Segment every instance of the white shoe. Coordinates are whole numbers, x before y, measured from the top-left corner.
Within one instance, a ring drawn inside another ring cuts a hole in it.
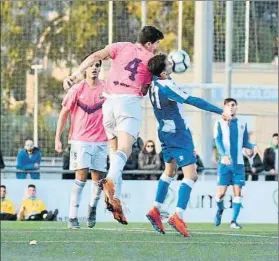
[[[236,222],[232,221],[230,225],[230,228],[233,229],[242,229],[242,226],[240,225]]]
[[[165,210],[161,209],[160,212],[162,220],[168,219],[170,215],[169,212],[168,212]]]

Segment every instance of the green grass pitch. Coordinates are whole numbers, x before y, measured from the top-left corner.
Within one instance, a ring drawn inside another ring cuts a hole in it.
[[[78,261],[158,261],[162,260],[171,261],[220,261],[227,260],[232,261],[241,260],[266,261],[278,260],[278,248],[277,225],[251,224],[244,224],[244,228],[238,231],[229,229],[228,224],[223,224],[217,228],[210,224],[188,224],[189,231],[192,235],[191,239],[184,238],[178,235],[165,223],[166,235],[161,235],[154,231],[149,223],[134,223],[127,226],[123,226],[117,223],[98,223],[94,229],[88,229],[84,223],[81,230],[66,230],[67,223],[58,222],[1,222],[1,261],[8,261]],[[36,240],[38,245],[28,245],[31,240]]]

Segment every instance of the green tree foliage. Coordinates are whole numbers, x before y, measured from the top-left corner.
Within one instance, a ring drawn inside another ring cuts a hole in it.
[[[164,40],[160,44],[160,51],[167,53],[177,48],[177,30],[178,5],[178,1],[147,1],[147,24],[153,25],[159,28],[163,32],[165,36]],[[194,2],[190,1],[188,2],[183,2],[183,47],[192,57],[193,53],[194,31]],[[127,8],[130,15],[136,18],[140,24],[141,16],[141,3],[136,1],[130,2],[127,3]]]
[[[45,156],[54,154],[53,141],[57,116],[64,93],[61,87],[61,79],[57,80],[52,72],[59,67],[64,76],[82,61],[84,57],[93,52],[104,47],[108,42],[108,1],[29,1],[1,1],[1,11],[0,15],[1,23],[1,115],[4,125],[1,124],[1,145],[5,155],[15,155],[18,148],[22,146],[26,136],[32,136],[33,130],[33,115],[26,115],[26,77],[30,72],[31,64],[43,63],[45,67],[39,74],[39,144]],[[268,62],[272,61],[278,26],[278,2],[273,1],[264,5],[262,0],[251,5],[250,22],[251,33],[250,38],[250,62]],[[160,51],[167,53],[177,48],[177,35],[178,1],[147,1],[147,24],[153,25],[161,29],[165,36],[164,40],[160,44]],[[114,1],[114,21],[113,41],[136,41],[138,32],[141,27],[141,1]],[[214,18],[214,61],[225,62],[225,1],[214,1]],[[238,16],[234,21],[234,27],[233,62],[243,62],[244,52],[244,26],[245,3],[241,1],[235,1],[234,6]],[[194,32],[194,1],[183,1],[183,41],[182,46],[193,58]],[[9,102],[14,99],[19,102],[15,105]],[[33,86],[27,86],[30,90]]]

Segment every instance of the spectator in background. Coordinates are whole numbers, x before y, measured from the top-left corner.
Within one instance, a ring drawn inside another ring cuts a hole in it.
[[[274,133],[272,137],[271,147],[266,149],[264,152],[264,157],[263,162],[265,170],[270,172],[271,175],[267,175],[265,179],[267,181],[275,181],[275,173],[278,173],[278,133]]]
[[[3,158],[2,153],[0,150],[0,169],[6,168],[5,167],[4,161]]]
[[[132,152],[126,163],[125,167],[124,165],[124,170],[137,170],[138,168],[138,164],[139,154],[143,146],[143,140],[139,137],[138,137],[136,142],[134,143],[132,148]],[[134,179],[134,177],[135,175],[126,174],[122,177],[127,180],[127,179],[130,180]]]
[[[138,162],[139,154],[143,146],[143,142],[141,138],[139,137],[138,137],[136,142],[133,145],[132,149],[132,153],[128,160],[127,161],[126,166],[125,164],[124,170],[137,170],[138,168]]]
[[[164,170],[165,168],[165,163],[163,157],[163,155],[162,150],[159,154],[160,162],[161,162],[161,166],[160,170]]]
[[[27,170],[25,171],[32,170],[37,170],[40,168],[41,158],[41,154],[40,150],[36,147],[34,147],[34,143],[32,139],[27,139],[25,143],[25,147],[18,152],[17,159],[17,169],[22,170]],[[28,172],[24,173],[17,173],[16,176],[19,179],[26,179],[26,174],[27,176]],[[40,174],[38,173],[29,173],[31,177],[31,179],[40,179]]]
[[[140,170],[160,170],[161,166],[161,163],[159,155],[156,152],[155,144],[152,140],[148,140],[145,144],[142,150],[139,155],[138,165]]]
[[[62,169],[65,170],[69,170],[70,162],[70,151],[71,147],[70,145],[68,146],[64,149],[62,156],[63,158],[63,164]],[[75,173],[71,174],[67,173],[63,173],[62,175],[62,179],[75,179]]]
[[[254,144],[255,145],[254,150],[254,152],[258,154],[260,157],[263,162],[263,153],[261,149],[255,144],[257,144],[257,140],[255,132],[251,131],[248,134],[250,143]]]
[[[36,196],[36,189],[35,185],[31,184],[28,186],[28,190],[27,192],[28,198],[27,198],[21,203],[20,210],[18,216],[18,220],[23,221],[56,221],[57,219],[58,211],[56,208],[53,214],[52,211],[47,212],[45,205],[42,200],[38,199]]]
[[[250,174],[251,176],[251,180],[254,181],[258,181],[258,174],[264,170],[264,166],[259,154],[256,150],[251,150],[243,149],[243,155],[245,170],[245,179],[248,180]]]
[[[0,186],[1,190],[1,201],[0,220],[2,221],[4,220],[15,221],[17,218],[15,211],[14,206],[12,201],[6,198],[6,186],[4,185],[2,185]]]
[[[274,48],[273,55],[274,55],[272,63],[273,64],[277,66],[278,66],[278,38],[277,36],[274,47],[273,50]]]
[[[199,173],[204,170],[204,166],[202,161],[199,155],[197,154],[196,153],[197,163],[196,161],[197,169],[198,174]]]

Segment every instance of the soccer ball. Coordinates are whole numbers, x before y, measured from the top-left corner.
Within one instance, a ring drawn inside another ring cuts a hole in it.
[[[186,72],[190,65],[190,58],[188,54],[188,53],[183,50],[173,50],[168,56],[168,57],[173,63],[173,72],[176,73],[181,73]]]

